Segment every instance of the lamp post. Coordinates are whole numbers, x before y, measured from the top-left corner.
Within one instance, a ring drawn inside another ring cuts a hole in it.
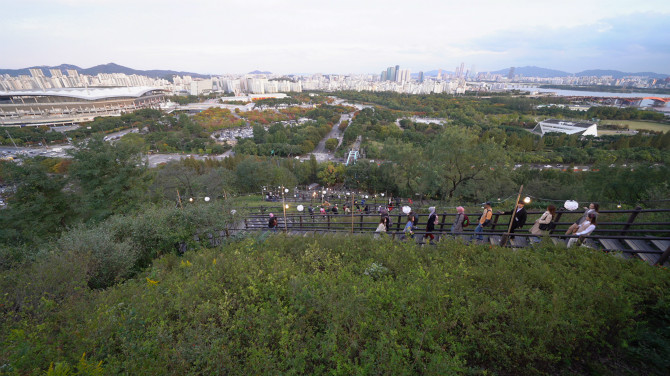
[[[286,210],[288,207],[289,206],[285,204],[285,193],[286,193],[290,192],[288,188],[283,188],[282,186],[282,206],[283,210],[284,224],[285,232],[287,232],[287,223]]]
[[[351,195],[351,232],[353,235],[354,229],[354,200],[355,194],[352,190]]]

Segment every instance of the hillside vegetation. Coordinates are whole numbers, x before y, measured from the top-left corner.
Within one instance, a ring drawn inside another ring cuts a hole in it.
[[[49,264],[38,260],[1,271],[0,373],[11,375],[34,374],[76,374],[184,375],[220,374],[243,375],[274,374],[615,374],[664,373],[669,366],[670,278],[667,270],[585,249],[559,249],[545,243],[535,249],[516,251],[486,246],[469,246],[449,241],[430,247],[362,236],[291,237],[261,234],[212,248],[197,245],[182,256],[168,249],[147,268],[116,278],[116,283],[105,289],[91,289],[86,264],[67,250],[96,233],[81,229],[63,234],[60,250],[48,254]],[[139,231],[125,239],[108,238],[111,246],[130,241],[146,245],[151,243]]]

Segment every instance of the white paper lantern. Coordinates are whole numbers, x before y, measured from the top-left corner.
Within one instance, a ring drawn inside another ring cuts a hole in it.
[[[298,205],[297,208],[298,211],[301,212],[304,210],[304,206],[302,205]]]
[[[403,206],[402,209],[403,213],[408,214],[411,212],[411,208],[408,206]]]
[[[564,203],[564,207],[568,210],[572,211],[577,209],[579,206],[578,202],[573,200],[568,200]]]

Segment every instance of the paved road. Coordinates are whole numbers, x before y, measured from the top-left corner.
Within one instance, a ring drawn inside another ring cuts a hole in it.
[[[173,161],[177,161],[188,158],[193,158],[197,160],[214,159],[219,160],[229,156],[233,156],[234,152],[230,150],[220,155],[208,155],[186,154],[152,154],[147,156],[149,167],[152,168],[164,163],[167,163]]]
[[[62,145],[54,146],[52,145],[47,148],[41,147],[18,147],[0,146],[0,157],[11,157],[15,159],[19,159],[23,157],[35,157],[39,156],[48,157],[67,157],[67,150],[75,147],[71,145]]]
[[[340,119],[337,124],[333,125],[331,130],[319,143],[315,148],[311,154],[315,156],[316,160],[320,162],[323,161],[331,160],[334,158],[333,153],[329,152],[325,147],[325,143],[327,139],[333,138],[338,139],[338,148],[340,144],[341,145],[343,137],[343,132],[339,130],[339,127],[342,122],[346,120],[348,121],[352,119],[354,114],[351,113],[341,115]]]

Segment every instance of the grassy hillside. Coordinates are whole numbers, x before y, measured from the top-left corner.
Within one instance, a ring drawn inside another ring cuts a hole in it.
[[[164,254],[139,273],[104,290],[87,288],[87,278],[76,259],[65,259],[52,267],[36,262],[2,271],[0,305],[0,375],[39,374],[53,365],[48,374],[74,374],[180,375],[221,374],[245,375],[274,374],[613,374],[664,373],[670,363],[669,270],[584,249],[559,249],[545,243],[537,249],[516,251],[486,246],[465,246],[456,242],[444,242],[432,248],[359,236],[292,237],[260,235],[213,248],[192,249],[181,257],[173,253]]]
[[[607,120],[603,121],[603,125],[607,125],[612,124],[620,126],[622,125],[632,130],[641,130],[639,131],[649,130],[657,132],[667,132],[670,128],[670,124],[650,121],[630,120]]]

